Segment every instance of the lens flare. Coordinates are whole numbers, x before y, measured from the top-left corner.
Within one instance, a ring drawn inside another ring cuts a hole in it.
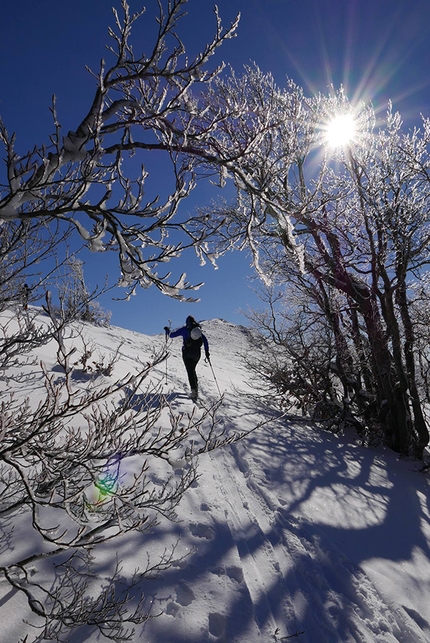
[[[119,453],[108,458],[104,471],[100,477],[87,491],[87,503],[90,508],[94,510],[105,502],[110,497],[114,496],[118,490],[120,473],[120,466],[123,455]]]

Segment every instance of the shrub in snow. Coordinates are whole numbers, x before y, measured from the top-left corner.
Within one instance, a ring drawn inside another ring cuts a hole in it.
[[[34,314],[27,330],[32,351],[23,357],[15,350],[4,363],[0,420],[1,436],[0,459],[0,515],[2,519],[4,549],[0,570],[9,584],[25,596],[41,632],[39,640],[63,640],[69,630],[89,626],[116,640],[131,635],[134,625],[144,622],[147,616],[136,596],[143,581],[168,568],[175,560],[174,550],[141,557],[133,574],[123,573],[120,552],[114,573],[107,583],[103,581],[103,561],[136,533],[150,533],[160,516],[175,521],[177,504],[197,477],[196,456],[240,437],[236,435],[226,437],[216,418],[217,406],[185,414],[173,411],[154,370],[166,359],[165,347],[149,359],[123,371],[120,378],[113,376],[118,365],[121,344],[112,358],[88,366],[90,352],[84,324],[68,324],[55,315],[47,298],[46,317]],[[24,345],[22,313],[2,315],[3,347]],[[38,362],[37,356],[43,349],[44,358]],[[93,375],[84,379],[83,370]]]

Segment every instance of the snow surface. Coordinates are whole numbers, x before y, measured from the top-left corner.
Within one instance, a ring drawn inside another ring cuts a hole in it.
[[[146,608],[159,616],[138,627],[134,640],[146,643],[267,643],[292,639],[301,643],[428,643],[430,639],[430,533],[429,478],[419,470],[421,465],[382,448],[367,448],[324,432],[304,418],[276,418],[271,410],[261,405],[255,395],[258,385],[251,380],[240,355],[249,350],[247,330],[218,319],[202,323],[210,344],[212,363],[219,387],[226,394],[218,416],[228,430],[248,430],[263,420],[268,422],[239,443],[199,456],[200,478],[185,496],[179,508],[177,522],[162,521],[150,534],[135,534],[115,544],[123,563],[123,572],[131,575],[138,565],[145,565],[148,551],[154,558],[179,540],[176,556],[188,555],[158,577],[145,583]],[[111,353],[123,342],[113,377],[123,376],[135,367],[136,356],[143,360],[165,341],[163,335],[151,337],[114,327],[103,329],[85,325],[85,333],[103,354]],[[0,584],[1,643],[20,641],[30,631],[25,621],[32,618],[24,600],[2,580]],[[179,339],[172,341],[165,392],[171,394],[173,409],[190,413],[194,404],[182,393],[187,389]],[[201,360],[198,369],[203,404],[217,399],[217,389],[211,369]],[[104,640],[88,628],[71,636],[72,643]],[[38,355],[53,369],[54,356],[46,346]],[[108,583],[115,552],[106,558],[105,579]],[[164,362],[153,375],[162,381],[166,376]]]

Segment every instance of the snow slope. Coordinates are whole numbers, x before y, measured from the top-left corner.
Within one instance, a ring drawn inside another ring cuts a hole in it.
[[[381,448],[368,449],[323,432],[301,418],[277,418],[271,410],[261,406],[240,355],[249,350],[247,330],[217,319],[202,324],[209,341],[215,376],[224,398],[219,417],[226,430],[249,430],[264,419],[266,423],[242,441],[199,457],[200,478],[187,493],[179,508],[177,522],[162,521],[150,535],[135,535],[116,544],[127,574],[146,561],[147,551],[154,557],[176,543],[177,562],[157,578],[146,583],[145,605],[156,616],[136,631],[134,640],[149,643],[267,643],[292,639],[301,643],[428,643],[430,639],[430,533],[429,478],[419,470],[420,464]],[[101,352],[112,351],[122,340],[121,355],[115,375],[123,375],[132,369],[137,356],[143,359],[164,342],[163,335],[151,337],[113,327],[106,329],[85,326],[85,331]],[[19,641],[27,633],[25,601],[0,581],[1,642]],[[163,384],[175,410],[191,412],[194,404],[182,393],[187,387],[178,338],[170,346],[167,383]],[[219,397],[211,369],[202,361],[198,368],[202,400],[205,405]],[[70,637],[72,643],[101,641],[89,628]],[[54,362],[48,348],[39,356],[52,366]],[[154,376],[165,382],[165,365],[161,364]],[[109,582],[109,564],[106,560],[105,579]]]

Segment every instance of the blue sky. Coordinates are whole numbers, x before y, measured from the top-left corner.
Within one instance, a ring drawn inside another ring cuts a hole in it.
[[[372,102],[377,110],[385,111],[388,98],[392,99],[396,110],[401,112],[406,128],[420,124],[420,113],[430,117],[430,1],[423,0],[219,0],[217,4],[224,24],[228,25],[239,11],[242,15],[237,38],[226,43],[217,55],[238,70],[253,60],[265,71],[271,71],[281,86],[286,76],[292,78],[308,92],[325,91],[332,83],[336,88],[343,84],[350,99],[361,99]],[[18,149],[22,151],[47,141],[53,127],[49,109],[52,94],[56,93],[58,112],[64,133],[74,128],[87,110],[95,88],[94,81],[85,69],[85,64],[96,70],[108,44],[107,29],[113,22],[111,7],[121,4],[112,0],[74,0],[66,3],[55,0],[16,0],[3,9],[0,25],[0,114],[8,129],[17,133]],[[113,312],[112,323],[146,333],[158,333],[169,318],[176,327],[189,313],[202,320],[218,317],[237,323],[247,323],[240,311],[261,304],[251,288],[256,286],[247,253],[235,253],[220,259],[217,272],[210,265],[200,269],[191,251],[176,268],[186,272],[190,281],[206,283],[198,292],[201,302],[197,304],[185,304],[168,299],[153,288],[138,293],[130,302],[112,302],[107,295],[101,303]],[[190,50],[197,49],[210,39],[214,28],[213,5],[212,0],[189,0],[180,32]],[[91,286],[102,283],[107,272],[113,281],[116,262],[105,254],[86,257],[85,274]],[[145,4],[147,10],[134,41],[143,40],[155,29],[156,0],[143,3],[130,0],[132,11]],[[184,213],[199,204],[207,205],[214,196],[209,188],[200,190],[189,203],[182,205]]]

